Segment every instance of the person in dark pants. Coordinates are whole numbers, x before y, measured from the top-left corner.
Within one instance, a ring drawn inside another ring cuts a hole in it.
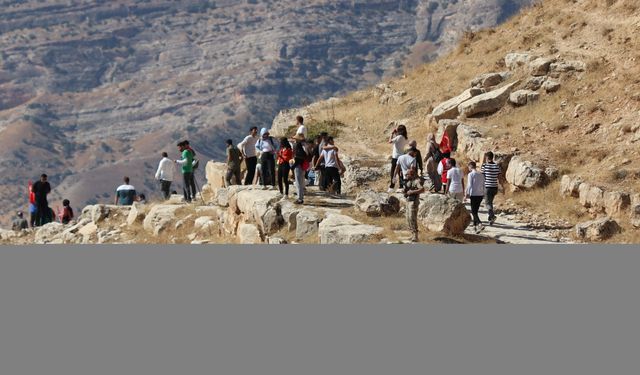
[[[320,164],[324,162],[324,177],[322,183],[322,190],[326,190],[332,182],[333,184],[333,188],[336,194],[341,195],[341,187],[340,164],[338,156],[338,149],[334,147],[332,148],[326,148],[322,150],[320,157],[316,162],[313,168],[319,168]],[[327,145],[334,146],[334,141],[332,137],[328,137],[327,141]]]
[[[162,194],[165,200],[170,198],[170,189],[174,176],[174,163],[168,158],[168,154],[166,152],[162,152],[162,158],[160,162],[156,173],[155,178],[160,181]]]
[[[262,170],[261,172],[263,187],[266,189],[269,184],[275,188],[276,184],[275,165],[275,156],[278,148],[274,139],[270,136],[269,132],[266,128],[262,128],[260,133],[261,137],[257,142],[255,147],[257,151],[261,151],[260,162]]]
[[[240,185],[242,184],[241,173],[241,168],[242,156],[240,150],[234,146],[231,139],[227,139],[226,142],[227,168],[225,179],[227,186],[233,185],[232,178],[235,178],[235,184]]]
[[[491,226],[496,220],[493,203],[494,199],[498,192],[498,184],[502,185],[501,174],[501,169],[499,165],[494,162],[494,154],[490,151],[485,154],[485,159],[482,165],[481,170],[484,176],[485,186],[485,202],[488,212],[488,219]]]
[[[478,214],[480,206],[485,194],[485,182],[484,175],[476,170],[476,163],[472,161],[468,163],[469,172],[467,179],[468,182],[465,193],[465,198],[470,199],[472,212],[474,229],[477,234],[481,232],[484,228]]]
[[[252,185],[254,178],[256,170],[257,160],[255,145],[259,138],[257,137],[258,129],[256,126],[250,128],[250,134],[245,137],[237,146],[241,153],[245,161],[246,170],[246,174],[244,182],[244,185]]]
[[[182,159],[174,161],[181,166],[181,170],[183,175],[184,185],[184,198],[187,203],[191,202],[192,198],[196,198],[196,190],[195,181],[193,173],[193,152],[189,149],[187,143],[186,145],[184,141],[177,144],[178,149],[181,154]]]
[[[278,184],[279,192],[288,198],[289,188],[289,177],[291,162],[293,159],[293,151],[291,145],[286,137],[281,137],[280,148],[277,153],[278,179]],[[284,191],[283,188],[283,182],[284,184]]]
[[[40,180],[34,183],[32,187],[32,190],[35,196],[36,216],[35,225],[40,226],[52,221],[50,210],[48,206],[47,196],[51,190],[51,186],[47,180],[48,178],[46,174],[42,174]]]

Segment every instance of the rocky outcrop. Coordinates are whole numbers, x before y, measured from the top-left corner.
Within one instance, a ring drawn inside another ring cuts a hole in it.
[[[463,233],[471,222],[471,216],[463,203],[451,197],[439,194],[428,194],[420,204],[418,215],[418,220],[429,230],[435,232],[441,232],[447,234],[455,235]]]
[[[582,72],[586,70],[586,64],[581,61],[574,60],[572,61],[564,61],[550,64],[550,70],[556,72],[568,72],[573,71]]]
[[[212,191],[216,191],[218,188],[222,188],[226,186],[225,179],[227,167],[225,163],[216,162],[212,161],[208,161],[205,169],[207,184]]]
[[[578,198],[579,196],[579,188],[582,183],[582,179],[578,176],[563,175],[560,182],[560,194],[567,197],[571,197]]]
[[[551,93],[555,92],[559,90],[561,86],[560,82],[557,81],[552,79],[548,79],[543,83],[542,87],[547,93]]]
[[[391,102],[395,104],[400,104],[403,100],[403,99],[407,94],[407,92],[402,90],[395,90],[391,88],[388,84],[380,84],[375,87],[374,93],[374,97],[378,98],[378,104],[385,105]]]
[[[475,87],[487,89],[497,85],[501,83],[508,77],[509,73],[507,72],[503,72],[501,73],[486,73],[479,76],[475,78],[471,81],[471,87]]]
[[[400,200],[395,196],[384,193],[378,193],[370,190],[359,193],[355,201],[355,208],[365,213],[369,216],[389,216],[398,214],[400,210]]]
[[[589,241],[601,241],[606,240],[621,232],[621,228],[618,223],[610,218],[604,218],[595,220],[579,224],[576,226],[575,231],[577,237],[582,240]]]
[[[64,230],[64,226],[62,224],[55,222],[51,222],[40,227],[36,230],[34,240],[35,244],[40,244],[51,243],[55,236],[59,234]],[[63,241],[58,241],[61,243]]]
[[[366,243],[373,242],[380,239],[380,235],[383,231],[383,228],[378,227],[361,223],[348,216],[336,214],[329,214],[319,225],[318,232],[321,244],[347,244]]]
[[[604,210],[604,190],[600,187],[592,185],[588,183],[581,183],[578,189],[579,191],[579,200],[581,205],[594,211],[600,211]]]
[[[501,109],[506,103],[512,90],[519,82],[513,82],[495,90],[476,96],[460,104],[458,107],[459,114],[463,117],[469,117],[480,114],[491,114]]]
[[[466,90],[459,95],[444,102],[435,107],[431,114],[434,120],[438,122],[443,119],[455,119],[460,113],[458,107],[463,103],[474,97],[483,93],[483,90],[476,88],[471,88]]]
[[[518,156],[514,156],[509,163],[505,176],[506,180],[511,184],[514,189],[525,189],[525,190],[543,186],[548,182],[548,177],[542,168],[533,164],[532,162],[525,160]]]
[[[321,220],[320,216],[316,212],[306,209],[302,209],[296,216],[296,227],[295,231],[296,235],[296,239],[301,240],[316,236],[318,232],[319,224]]]
[[[238,237],[241,244],[257,244],[262,243],[262,240],[260,232],[255,224],[251,224],[241,223],[238,229]]]
[[[636,228],[640,228],[640,194],[636,194],[632,197],[632,201],[630,209],[630,222],[632,226]]]
[[[520,106],[526,105],[528,103],[535,101],[539,99],[539,93],[529,90],[518,90],[510,94],[509,98],[509,102],[515,105]]]
[[[531,61],[537,57],[527,53],[510,53],[505,56],[504,60],[505,64],[508,69],[513,70],[526,65]]]
[[[131,226],[137,223],[142,223],[144,220],[148,206],[135,202],[131,207],[126,221],[128,226]]]
[[[531,75],[536,76],[545,76],[549,71],[550,65],[556,61],[555,58],[541,57],[534,60],[529,63],[529,67]]]
[[[151,209],[143,221],[143,228],[148,232],[158,235],[168,227],[172,223],[176,221],[176,211],[180,209],[182,206],[174,205],[154,205]]]

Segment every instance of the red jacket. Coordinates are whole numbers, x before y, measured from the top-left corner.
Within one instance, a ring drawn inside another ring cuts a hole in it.
[[[288,164],[291,159],[293,159],[293,150],[290,148],[281,148],[277,153],[277,164],[279,165],[284,164]]]
[[[445,184],[448,182],[447,179],[447,173],[449,169],[447,165],[448,158],[444,158],[441,160],[442,166],[442,168],[443,172],[441,176],[441,181],[444,185]]]
[[[452,149],[451,144],[451,142],[446,132],[443,135],[443,136],[439,145],[441,153],[451,153]]]

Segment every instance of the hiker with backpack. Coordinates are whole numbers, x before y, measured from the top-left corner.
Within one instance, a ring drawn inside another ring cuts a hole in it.
[[[427,137],[427,153],[425,158],[427,174],[431,182],[430,190],[437,192],[441,191],[441,180],[437,170],[438,170],[438,165],[442,158],[442,154],[440,153],[438,144],[436,143],[434,134],[430,133]]]
[[[413,169],[417,169],[417,158],[416,160],[417,153],[417,149],[412,147],[408,149],[406,153],[398,158],[395,174],[404,181],[404,179],[407,175],[408,171],[413,168]],[[398,191],[402,192],[403,190]]]
[[[51,187],[48,181],[48,177],[46,174],[42,174],[39,181],[35,182],[32,186],[32,190],[35,197],[36,215],[35,226],[41,226],[52,221],[54,219],[50,214],[50,209],[48,205],[47,196],[51,191]]]
[[[246,174],[244,182],[244,185],[249,185],[253,184],[254,177],[256,172],[257,162],[257,155],[255,146],[258,139],[257,132],[258,134],[258,128],[254,126],[250,128],[250,134],[245,137],[237,146],[240,151],[245,162],[246,170]]]
[[[313,146],[310,142],[306,142],[305,138],[303,134],[298,134],[294,137],[295,141],[295,145],[293,149],[294,161],[292,168],[294,170],[296,190],[297,190],[297,197],[296,204],[304,204],[305,179],[305,173],[309,168],[311,160],[313,156]]]
[[[494,210],[494,199],[498,192],[498,185],[500,184],[504,192],[504,187],[502,179],[500,166],[494,162],[494,153],[490,151],[485,154],[483,163],[481,168],[481,172],[484,176],[485,186],[485,202],[488,212],[488,220],[490,225],[494,224],[496,217]]]
[[[485,194],[485,182],[484,175],[476,170],[476,163],[472,160],[468,165],[470,171],[467,178],[468,184],[465,193],[465,198],[470,199],[474,230],[476,234],[480,233],[485,228],[480,219],[478,213],[481,204]]]
[[[288,199],[289,193],[289,174],[291,167],[291,162],[293,159],[293,151],[292,147],[290,143],[286,137],[281,137],[280,148],[277,153],[277,165],[278,169],[277,173],[278,179],[278,188],[280,193],[284,195],[284,197]],[[283,188],[283,183],[284,185],[284,191]]]
[[[256,143],[255,149],[261,152],[260,159],[262,180],[263,188],[266,189],[268,184],[275,188],[276,184],[275,165],[276,160],[275,159],[278,147],[277,143],[266,128],[262,128],[260,134],[260,138]]]
[[[196,188],[194,176],[194,160],[195,152],[190,147],[188,141],[182,141],[177,144],[178,150],[181,154],[181,159],[173,161],[177,164],[181,166],[181,171],[183,175],[184,186],[183,188],[184,198],[187,203],[190,203],[196,196]]]
[[[226,142],[227,168],[225,179],[227,187],[233,185],[232,178],[234,178],[237,185],[242,185],[241,173],[241,169],[242,155],[239,149],[233,145],[232,139],[227,139]]]
[[[165,200],[170,199],[170,189],[174,176],[174,171],[175,167],[173,162],[168,158],[167,152],[162,152],[162,158],[159,163],[158,168],[155,175],[155,179],[159,181],[161,186],[161,191]]]
[[[389,187],[389,192],[393,192],[395,185],[395,176],[397,161],[400,156],[404,154],[404,150],[408,142],[407,130],[405,125],[400,125],[396,128],[394,128],[389,138],[388,143],[393,145],[392,150],[391,173],[391,179]],[[399,183],[401,189],[403,186],[403,181],[401,177]]]

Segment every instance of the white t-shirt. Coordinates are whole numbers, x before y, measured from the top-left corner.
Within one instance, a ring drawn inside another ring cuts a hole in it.
[[[238,144],[238,148],[243,152],[246,157],[252,157],[256,156],[256,152],[255,145],[259,138],[258,136],[253,136],[249,135],[244,138],[242,142]]]
[[[402,135],[398,135],[392,139],[393,148],[392,149],[392,158],[397,160],[400,156],[404,154],[404,150],[409,141]]]
[[[404,178],[406,178],[408,170],[413,166],[415,168],[417,164],[416,159],[410,155],[408,154],[404,154],[406,155],[401,155],[398,159],[397,163],[400,167]]]
[[[331,149],[332,150],[322,150],[322,153],[324,160],[325,167],[331,167],[338,168],[337,160],[336,159],[335,150]]]
[[[306,140],[307,138],[307,130],[305,126],[304,125],[300,125],[297,130],[296,132],[296,136],[298,134],[303,134]]]
[[[462,178],[462,172],[458,167],[454,167],[447,172],[447,178],[449,186],[449,192],[454,193],[463,193]]]

